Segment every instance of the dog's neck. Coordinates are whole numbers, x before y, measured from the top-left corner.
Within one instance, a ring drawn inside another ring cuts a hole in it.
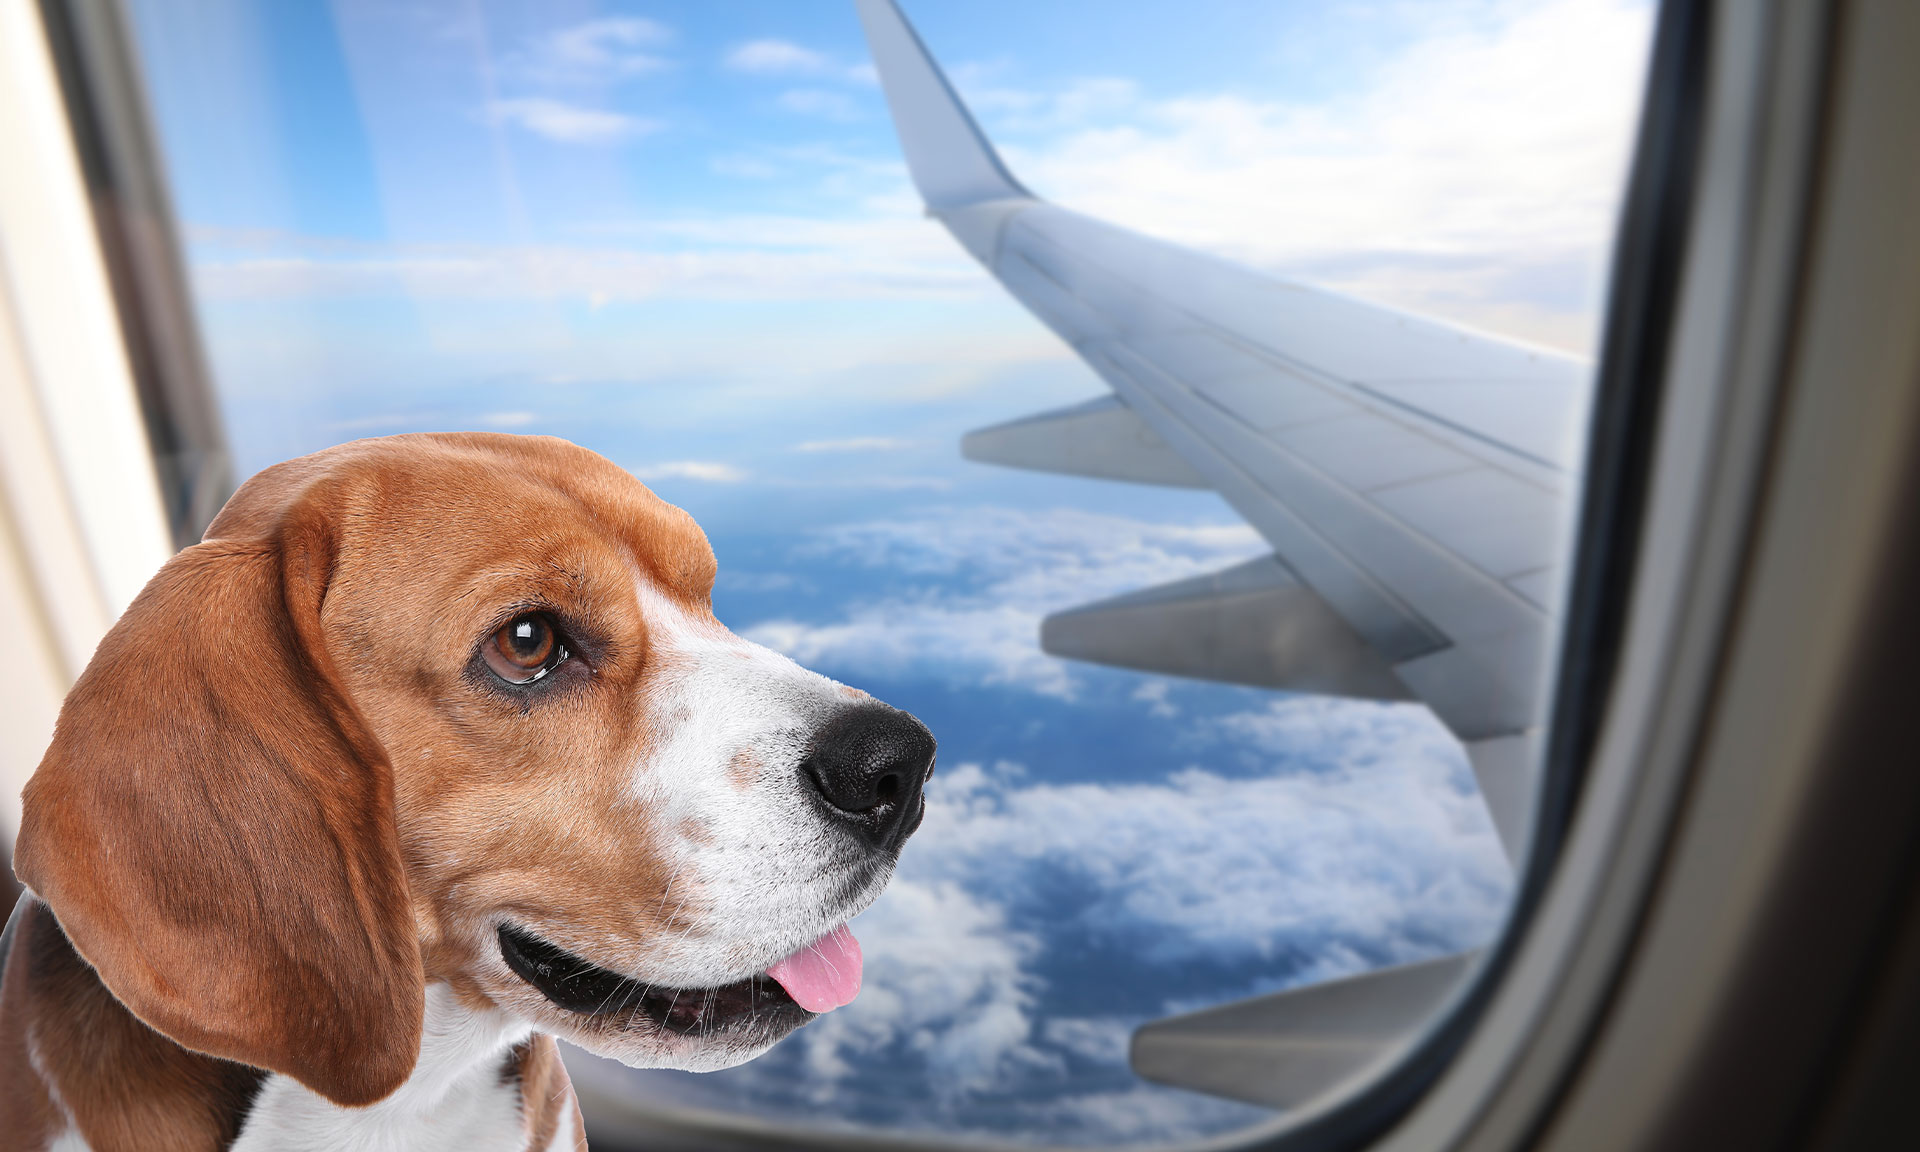
[[[475,1009],[462,1004],[447,984],[428,986],[421,1053],[412,1075],[393,1095],[365,1108],[342,1108],[289,1078],[272,1074],[265,1081],[231,1152],[314,1149],[399,1150],[456,1150],[464,1152],[520,1151],[528,1146],[515,1051],[531,1037],[531,1027],[494,1009]]]

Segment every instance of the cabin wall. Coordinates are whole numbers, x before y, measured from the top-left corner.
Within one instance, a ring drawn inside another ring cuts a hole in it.
[[[50,739],[60,700],[117,614],[172,551],[150,449],[58,84],[34,3],[0,3],[0,155],[8,159],[0,174],[0,632],[0,831],[9,846],[19,822],[19,793]]]

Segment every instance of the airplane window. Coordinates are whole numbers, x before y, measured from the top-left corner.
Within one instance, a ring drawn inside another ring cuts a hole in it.
[[[1653,17],[1645,0],[1397,5],[1276,3],[757,3],[169,4],[129,0],[130,21],[190,266],[192,290],[237,476],[354,437],[471,428],[563,436],[609,456],[697,517],[719,554],[718,616],[741,633],[920,715],[941,741],[927,816],[887,893],[852,925],[866,953],[862,994],[749,1065],[712,1075],[630,1071],[568,1053],[583,1092],[667,1110],[1092,1146],[1192,1140],[1260,1126],[1366,1063],[1385,1041],[1254,1067],[1216,1055],[1248,1020],[1335,1029],[1341,996],[1401,1005],[1397,1036],[1417,1027],[1501,928],[1526,836],[1605,275]]]

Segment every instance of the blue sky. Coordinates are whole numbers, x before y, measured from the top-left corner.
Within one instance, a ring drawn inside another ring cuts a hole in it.
[[[806,410],[779,404],[778,438],[799,418],[830,428],[863,411],[888,424],[1024,372],[1037,403],[1100,386],[918,213],[849,5],[833,2],[756,5],[268,4],[231,0],[181,13],[157,2],[134,5],[227,403],[265,435],[242,465],[254,469],[384,415],[433,425],[450,412],[503,429],[605,409],[596,386],[664,385],[681,393],[650,422],[681,421],[675,441],[741,473],[777,445],[737,419],[805,388]],[[1036,189],[1090,213],[1380,300],[1576,349],[1589,347],[1647,15],[1629,0],[1450,0],[1446,3],[911,5],[911,13],[1019,174]],[[711,442],[716,412],[733,419],[728,446]],[[285,393],[315,397],[297,415]]]
[[[1293,697],[1066,664],[1037,650],[1040,616],[1099,597],[1226,567],[1263,547],[1216,496],[983,468],[957,456],[963,431],[1103,393],[1097,379],[919,214],[850,3],[422,3],[133,0],[131,5],[239,474],[349,438],[467,427],[563,435],[606,454],[697,515],[722,561],[715,607],[734,628],[922,715],[942,741],[942,769],[895,888],[856,925],[872,963],[863,997],[746,1068],[714,1076],[642,1075],[635,1091],[817,1121],[907,1124],[1096,1144],[1190,1136],[1256,1121],[1261,1112],[1135,1081],[1123,1063],[1127,1031],[1155,1015],[1477,943],[1498,927],[1509,875],[1458,749],[1421,709]],[[1065,1],[1045,4],[916,2],[905,8],[1022,180],[1070,207],[1287,275],[1576,352],[1590,349],[1650,19],[1639,0]]]
[[[213,20],[178,21],[151,4],[140,10],[155,82],[213,133],[179,133],[181,191],[228,224],[365,240],[485,241],[568,236],[574,227],[651,215],[833,207],[814,181],[790,182],[772,195],[763,183],[813,149],[886,165],[893,148],[851,4],[774,0],[718,4],[220,5]],[[1000,136],[1034,135],[1042,120],[1063,116],[1047,99],[1077,91],[1086,117],[1113,108],[1131,87],[1141,99],[1236,91],[1301,101],[1336,93],[1357,67],[1378,67],[1422,33],[1497,26],[1497,5],[1454,6],[1435,17],[1408,21],[1405,9],[1258,0],[1174,6],[1145,3],[1032,5],[1002,2],[913,5],[911,16]],[[236,137],[248,144],[300,140],[299,179],[269,168],[282,149],[259,148],[266,165],[235,164]],[[456,172],[481,170],[511,177],[451,201],[438,195]],[[256,67],[205,70],[244,54]]]

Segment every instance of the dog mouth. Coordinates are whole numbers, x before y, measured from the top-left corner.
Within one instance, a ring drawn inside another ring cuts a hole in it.
[[[500,952],[509,969],[560,1009],[583,1016],[630,1023],[643,1018],[665,1031],[684,1036],[702,1036],[742,1029],[784,1035],[822,1013],[850,1001],[859,988],[861,959],[858,946],[843,926],[762,973],[727,984],[702,988],[679,988],[649,983],[611,971],[517,926],[503,923],[498,930]]]

